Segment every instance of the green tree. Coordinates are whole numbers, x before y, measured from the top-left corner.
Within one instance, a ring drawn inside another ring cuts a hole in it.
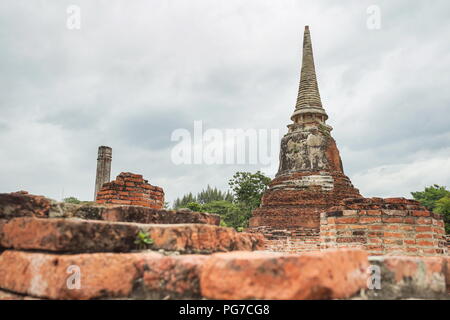
[[[219,190],[215,187],[213,188],[208,185],[206,189],[203,190],[197,194],[197,202],[204,204],[209,203],[215,201],[219,201],[223,200],[232,202],[233,198],[232,194],[228,192],[223,192]]]
[[[197,202],[197,200],[195,196],[190,192],[190,193],[184,195],[181,199],[179,198],[177,198],[174,202],[174,209],[183,208],[185,208],[186,207],[188,203],[195,202]]]
[[[241,231],[248,226],[248,221],[251,216],[251,212],[260,205],[262,194],[266,189],[271,180],[259,171],[255,173],[245,172],[237,172],[229,181],[232,192],[223,192],[215,188],[210,187],[209,185],[195,196],[191,193],[184,195],[181,199],[177,198],[174,203],[174,209],[186,207],[194,211],[205,212],[219,214],[221,217],[221,225],[234,228],[239,231]]]
[[[194,203],[189,203],[188,208],[194,211],[212,213],[220,215],[221,219],[221,224],[222,226],[235,228],[236,230],[240,231],[248,225],[249,214],[251,214],[251,210],[241,204],[231,202],[224,200],[219,200],[217,201],[213,201],[209,203],[204,204]]]
[[[186,206],[186,208],[190,209],[190,210],[198,212],[201,211],[202,207],[202,205],[196,202],[189,202]]]
[[[237,203],[239,204],[233,204],[233,206],[229,207],[226,213],[222,217],[223,225],[226,226],[235,228],[237,231],[241,231],[248,226],[249,218],[250,220],[252,210],[248,210],[250,209],[244,205]]]
[[[441,214],[443,216],[445,224],[445,229],[447,234],[450,234],[450,195],[447,195],[436,201],[436,206],[434,210],[434,212]]]
[[[220,190],[219,191],[216,187],[212,188],[209,184],[206,189],[204,189],[195,196],[191,193],[185,194],[181,199],[177,198],[174,202],[174,209],[185,207],[191,202],[195,202],[200,204],[204,204],[209,203],[214,201],[218,201],[225,200],[223,201],[233,202],[233,195],[229,192],[224,192]]]
[[[64,198],[63,201],[63,202],[68,203],[79,204],[83,201],[78,200],[76,197],[66,197],[68,198]]]
[[[446,234],[450,234],[450,191],[446,189],[446,187],[435,184],[434,186],[426,187],[424,191],[411,192],[414,199],[418,201],[429,210],[442,215],[445,223]]]
[[[234,209],[234,205],[235,206],[232,202],[224,200],[219,200],[217,201],[213,201],[209,203],[203,204],[201,208],[201,211],[206,212],[220,214],[218,215],[224,216],[230,211],[228,210]]]
[[[233,177],[229,182],[229,184],[232,190],[235,201],[244,205],[252,210],[260,206],[261,200],[262,195],[267,188],[271,180],[270,178],[265,176],[259,170],[255,173],[245,172],[236,172]]]
[[[432,211],[435,209],[436,205],[436,201],[446,196],[450,196],[450,191],[446,190],[445,186],[440,186],[436,184],[433,184],[435,185],[429,187],[425,187],[425,191],[411,192],[411,193],[414,199],[418,201],[424,206],[428,209]]]

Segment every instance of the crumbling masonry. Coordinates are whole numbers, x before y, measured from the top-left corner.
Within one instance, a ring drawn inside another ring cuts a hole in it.
[[[332,128],[326,123],[328,116],[322,105],[318,87],[309,28],[306,25],[304,33],[302,67],[298,95],[294,112],[291,117],[292,123],[288,125],[288,132],[281,140],[279,171],[263,196],[261,207],[253,211],[248,231],[263,233],[267,237],[266,248],[274,251],[299,252],[338,247],[362,247],[374,254],[390,253],[432,255],[444,253],[446,249],[443,222],[439,215],[433,215],[415,201],[402,199],[376,199],[372,201],[365,200],[344,173],[342,163],[337,146],[331,135]]]
[[[132,205],[148,207],[156,209],[162,209],[164,206],[164,192],[162,188],[150,185],[147,180],[144,180],[142,175],[125,172],[121,172],[114,181],[105,183],[99,191],[97,195],[96,201],[98,204],[127,205]]]
[[[248,232],[238,232],[233,229],[220,226],[220,215],[188,211],[163,210],[164,194],[163,189],[150,185],[140,174],[122,173],[110,183],[111,148],[100,146],[96,182],[96,203],[77,204],[57,202],[42,196],[31,195],[24,191],[0,194],[0,300],[57,299],[424,299],[431,298],[448,299],[450,290],[450,258],[447,251],[442,218],[422,207],[418,202],[401,198],[363,198],[344,174],[338,150],[326,122],[328,117],[321,103],[315,72],[309,31],[306,27],[299,94],[289,131],[281,141],[280,164],[278,174],[263,197],[261,207],[253,212]],[[380,270],[380,285],[379,289],[368,287],[370,272],[375,266]]]

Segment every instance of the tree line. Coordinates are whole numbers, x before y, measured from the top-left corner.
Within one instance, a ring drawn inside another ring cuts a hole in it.
[[[271,179],[263,174],[259,170],[255,173],[245,172],[236,172],[229,181],[230,191],[224,192],[209,186],[196,195],[189,193],[175,200],[173,205],[174,209],[188,208],[194,211],[201,212],[215,213],[221,215],[221,225],[234,228],[239,231],[241,231],[248,226],[248,222],[252,211],[259,207],[262,195],[270,183]]]

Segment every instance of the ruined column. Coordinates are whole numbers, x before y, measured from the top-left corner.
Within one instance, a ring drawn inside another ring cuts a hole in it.
[[[96,176],[95,188],[94,201],[96,200],[97,194],[101,188],[103,184],[110,181],[111,164],[112,158],[112,148],[107,146],[100,146],[98,149],[97,167]]]

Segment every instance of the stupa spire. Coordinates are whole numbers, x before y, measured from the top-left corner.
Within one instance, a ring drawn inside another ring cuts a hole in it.
[[[295,123],[295,119],[302,114],[311,114],[316,113],[321,114],[328,118],[324,109],[323,109],[318,87],[311,41],[309,26],[305,26],[303,44],[303,52],[301,72],[299,88],[295,111],[291,118]]]

